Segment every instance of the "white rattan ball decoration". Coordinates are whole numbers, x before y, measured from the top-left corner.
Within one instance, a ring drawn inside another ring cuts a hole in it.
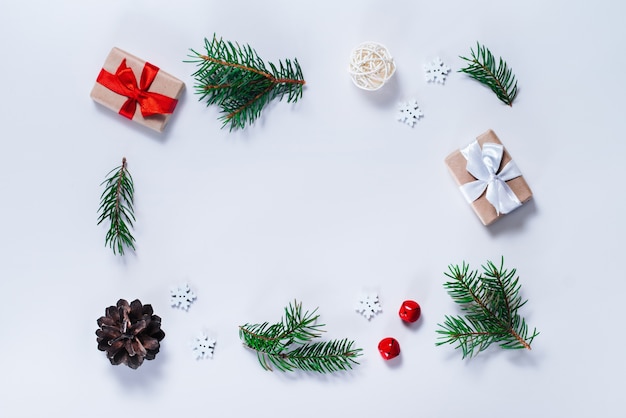
[[[364,42],[353,49],[348,70],[355,85],[360,88],[365,90],[372,91],[377,90],[383,86],[386,82],[394,73],[396,68],[394,61],[386,47],[376,42]]]

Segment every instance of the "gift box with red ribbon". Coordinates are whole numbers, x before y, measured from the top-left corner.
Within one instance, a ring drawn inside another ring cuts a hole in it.
[[[532,193],[521,172],[496,135],[492,130],[488,130],[467,146],[450,154],[444,161],[459,186],[461,192],[467,201],[472,207],[484,225],[489,225],[502,216],[516,209],[531,199]]]
[[[98,76],[90,97],[97,102],[127,118],[159,132],[163,131],[178,102],[178,98],[184,89],[184,82],[161,70],[156,66],[117,48],[113,48],[107,58]]]

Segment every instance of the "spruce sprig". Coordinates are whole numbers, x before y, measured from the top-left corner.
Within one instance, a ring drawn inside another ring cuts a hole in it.
[[[239,327],[239,336],[245,346],[257,352],[257,358],[263,369],[272,371],[274,367],[281,371],[292,371],[297,369],[322,373],[351,369],[352,365],[360,364],[354,359],[361,355],[362,349],[354,348],[354,342],[347,339],[313,342],[312,340],[320,337],[325,325],[316,323],[319,317],[316,308],[313,312],[303,311],[301,303],[296,301],[285,308],[285,315],[280,322],[273,324],[266,322],[259,324],[246,324]]]
[[[507,65],[505,61],[500,57],[497,64],[493,55],[489,49],[477,42],[476,52],[471,48],[471,58],[460,56],[460,58],[468,62],[468,66],[457,71],[468,74],[472,78],[489,87],[501,101],[510,106],[511,106],[518,93],[517,82],[511,70]]]
[[[265,63],[249,45],[242,45],[219,39],[214,35],[213,40],[205,39],[205,53],[199,53],[192,49],[189,62],[197,64],[198,68],[193,75],[196,81],[195,90],[200,96],[200,100],[206,100],[207,106],[215,104],[219,106],[223,114],[220,118],[223,122],[222,128],[229,124],[231,131],[238,128],[242,129],[251,124],[260,116],[263,109],[268,103],[277,97],[281,100],[287,95],[287,102],[295,102],[302,97],[304,81],[301,68],[297,59],[281,61],[276,65],[270,62],[268,69]]]
[[[106,220],[110,220],[110,226],[105,238],[105,244],[112,248],[114,254],[124,255],[124,248],[127,247],[135,250],[134,244],[135,240],[130,231],[129,227],[133,227],[133,223],[135,220],[133,205],[134,186],[132,177],[127,168],[127,159],[124,157],[121,165],[108,172],[106,180],[100,184],[106,186],[101,196],[101,203],[98,211],[100,215],[98,219],[98,225]]]
[[[440,336],[436,345],[456,344],[456,348],[461,348],[464,357],[472,357],[485,349],[493,343],[499,344],[503,349],[531,349],[531,343],[539,333],[535,328],[531,333],[525,321],[517,312],[527,301],[521,299],[519,277],[515,277],[517,269],[505,270],[503,257],[499,268],[489,260],[483,267],[483,273],[479,275],[478,271],[468,271],[469,267],[464,261],[461,267],[451,264],[445,275],[453,280],[443,284],[447,291],[454,301],[459,304],[466,316],[446,316],[443,324],[438,324],[440,328],[437,332]]]

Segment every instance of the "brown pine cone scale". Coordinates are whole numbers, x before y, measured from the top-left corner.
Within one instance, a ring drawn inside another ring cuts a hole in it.
[[[129,304],[125,299],[120,299],[115,306],[109,306],[105,311],[105,316],[100,317],[97,321],[99,328],[96,332],[97,337],[98,349],[105,352],[112,365],[124,364],[136,370],[146,360],[153,360],[160,349],[160,342],[166,336],[161,327],[161,318],[153,313],[152,306],[148,304],[144,305],[138,300],[134,300]]]

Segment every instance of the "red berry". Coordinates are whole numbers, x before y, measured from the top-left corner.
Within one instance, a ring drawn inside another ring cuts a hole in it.
[[[407,300],[402,303],[399,311],[399,315],[402,320],[407,322],[412,323],[416,321],[420,318],[421,314],[421,309],[420,305],[416,302],[412,300]]]
[[[385,360],[389,360],[396,357],[400,354],[400,346],[397,340],[390,337],[388,337],[381,340],[378,345],[378,349],[381,355]]]

